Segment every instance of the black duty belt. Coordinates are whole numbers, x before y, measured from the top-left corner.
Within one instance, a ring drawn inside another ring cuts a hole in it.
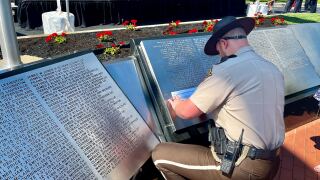
[[[248,152],[247,157],[248,157],[254,160],[255,159],[272,160],[276,158],[279,154],[279,148],[277,148],[274,150],[266,150],[258,149],[254,147],[250,147],[249,151]]]

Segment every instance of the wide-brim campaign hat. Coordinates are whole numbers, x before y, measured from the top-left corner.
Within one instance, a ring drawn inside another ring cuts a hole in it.
[[[214,27],[213,34],[207,42],[204,49],[205,54],[210,55],[215,55],[219,54],[219,53],[216,48],[216,44],[222,37],[224,35],[231,30],[235,28],[239,27],[243,28],[247,35],[252,31],[255,26],[255,21],[254,19],[250,17],[246,17],[237,19],[233,16],[229,16],[222,18]]]

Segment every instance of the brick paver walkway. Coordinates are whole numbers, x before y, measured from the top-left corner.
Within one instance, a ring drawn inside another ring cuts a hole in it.
[[[315,114],[305,114],[299,117],[304,117],[303,120],[307,120],[311,118],[315,119],[308,123],[301,125],[286,132],[285,142],[282,148],[281,155],[281,165],[277,175],[275,179],[286,180],[293,179],[304,180],[315,180],[320,179],[320,173],[315,172],[313,168],[317,165],[320,165],[320,119],[314,118]]]

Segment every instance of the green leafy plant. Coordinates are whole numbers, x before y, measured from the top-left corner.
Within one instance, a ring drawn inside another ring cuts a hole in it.
[[[274,17],[272,18],[271,19],[271,23],[276,26],[279,25],[285,25],[286,23],[285,19],[282,17]]]
[[[66,38],[67,34],[63,32],[60,35],[56,33],[53,33],[46,37],[45,42],[48,43],[55,42],[53,43],[61,44],[67,42],[67,36]]]
[[[122,25],[126,27],[127,30],[135,31],[137,26],[137,20],[135,19],[133,19],[130,21],[127,20],[122,23]]]
[[[218,21],[219,20],[211,20],[209,21],[203,21],[202,25],[204,29],[204,32],[212,32],[215,25]]]
[[[261,12],[258,12],[254,14],[255,24],[255,26],[260,26],[264,24],[265,20],[265,18]]]
[[[96,34],[96,38],[101,42],[109,42],[113,40],[112,34],[113,35],[112,31],[102,31],[104,32],[99,32]]]
[[[176,27],[178,27],[180,25],[181,21],[179,20],[175,20],[177,21],[171,21],[173,22],[169,23],[169,26]]]
[[[180,20],[178,20],[170,22],[167,28],[163,33],[163,35],[174,35],[178,34],[177,30],[181,22]]]
[[[117,44],[113,43],[112,42],[111,47],[109,47],[105,48],[104,53],[106,55],[108,55],[115,56],[115,55],[120,53],[120,50],[121,46],[125,45],[125,44],[124,42],[120,42]]]

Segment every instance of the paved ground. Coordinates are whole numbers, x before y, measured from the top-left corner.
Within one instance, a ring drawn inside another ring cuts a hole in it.
[[[293,179],[300,180],[315,180],[320,179],[320,173],[316,172],[314,169],[315,166],[320,165],[320,118],[298,127],[287,132],[285,138],[285,142],[281,150],[281,163],[280,168],[277,175],[275,179],[278,180],[289,180]],[[307,114],[303,116],[308,116]]]

